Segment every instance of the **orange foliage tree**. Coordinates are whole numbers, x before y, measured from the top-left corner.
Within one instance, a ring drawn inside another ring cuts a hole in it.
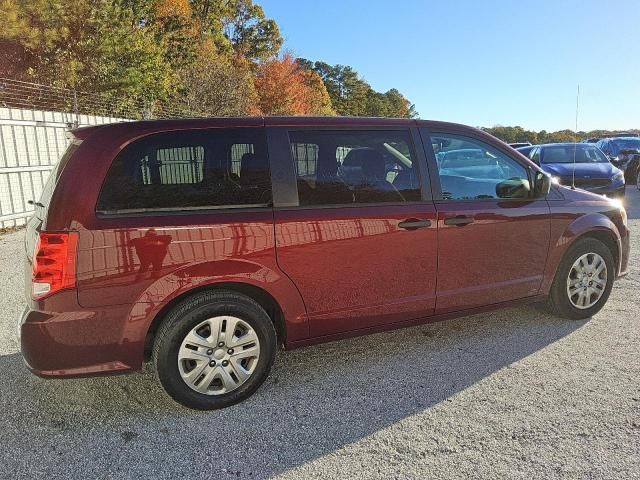
[[[331,101],[322,79],[314,72],[302,68],[290,54],[286,53],[280,57],[275,57],[261,63],[258,67],[256,72],[255,85],[258,98],[257,110],[264,115],[336,115],[331,105]]]

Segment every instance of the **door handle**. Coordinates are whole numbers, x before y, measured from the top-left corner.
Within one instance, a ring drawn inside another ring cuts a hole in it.
[[[431,220],[408,219],[398,223],[398,227],[408,230],[415,230],[420,228],[431,227]]]
[[[460,215],[458,216],[446,218],[444,221],[444,224],[447,225],[464,226],[470,224],[474,222],[474,218],[467,216]]]

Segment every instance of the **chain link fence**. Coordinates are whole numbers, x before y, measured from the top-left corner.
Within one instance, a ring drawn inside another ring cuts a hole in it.
[[[204,116],[199,114],[156,102],[150,103],[140,99],[133,99],[120,95],[101,93],[93,93],[51,86],[0,77],[0,106],[18,109],[51,112],[63,112],[72,120],[79,124],[82,115],[110,118],[131,119],[148,119]]]
[[[67,133],[71,128],[147,118],[174,118],[188,116],[183,112],[166,107],[150,106],[140,101],[128,101],[113,98],[107,95],[84,92],[4,78],[0,78],[0,229],[24,224],[34,211],[28,201],[39,199],[44,184],[49,174],[67,147],[68,142]]]

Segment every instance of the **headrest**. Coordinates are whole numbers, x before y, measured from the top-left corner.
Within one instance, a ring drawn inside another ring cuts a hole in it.
[[[254,170],[257,169],[261,169],[263,166],[260,158],[256,154],[252,153],[245,153],[241,158],[241,170],[246,169]]]
[[[351,150],[346,156],[343,162],[343,167],[360,167],[362,174],[365,178],[370,178],[380,180],[385,178],[385,171],[386,171],[384,158],[380,152],[372,148],[365,147]]]

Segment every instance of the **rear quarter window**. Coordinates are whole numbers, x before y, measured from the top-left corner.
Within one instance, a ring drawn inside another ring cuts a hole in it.
[[[36,216],[42,218],[42,217],[48,208],[51,198],[55,189],[55,186],[64,168],[79,146],[81,142],[77,140],[73,140],[68,146],[63,155],[50,172],[44,185],[38,202],[45,207],[36,206]],[[45,212],[40,210],[44,208]]]
[[[271,204],[271,186],[268,160],[263,129],[220,129],[174,132],[153,135],[134,142],[123,149],[114,160],[103,183],[96,209],[99,214],[110,214],[137,212],[170,211],[215,208],[252,207],[265,206]]]

